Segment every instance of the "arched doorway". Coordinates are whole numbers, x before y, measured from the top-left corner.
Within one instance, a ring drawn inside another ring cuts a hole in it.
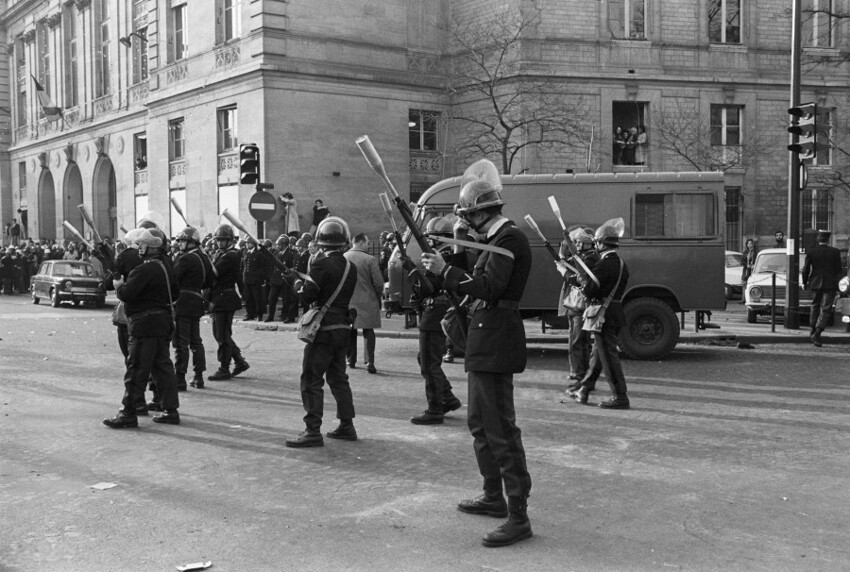
[[[76,163],[70,163],[66,170],[63,187],[64,197],[64,219],[71,223],[75,228],[81,232],[85,232],[87,230],[82,216],[77,206],[83,203],[83,185],[80,170]],[[73,238],[67,230],[64,231],[64,236],[67,240]]]
[[[110,159],[106,156],[102,156],[98,160],[94,170],[93,187],[93,211],[92,215],[99,234],[103,237],[108,236],[114,238],[117,234],[117,195],[115,171]]]
[[[56,216],[56,204],[54,180],[50,171],[44,168],[41,173],[38,184],[38,238],[49,239],[56,239],[56,229],[57,225]]]

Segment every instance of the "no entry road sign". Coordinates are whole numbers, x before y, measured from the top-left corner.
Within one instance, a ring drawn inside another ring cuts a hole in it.
[[[249,213],[256,221],[266,221],[270,219],[275,215],[277,203],[273,195],[263,190],[259,190],[252,195],[249,202]]]

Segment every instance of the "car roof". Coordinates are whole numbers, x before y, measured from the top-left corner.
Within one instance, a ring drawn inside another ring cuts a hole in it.
[[[771,248],[767,249],[764,249],[758,252],[759,255],[766,254],[782,254],[786,253],[786,249],[784,248]]]
[[[726,250],[725,253],[725,255],[739,255],[743,256],[743,253],[736,251]]]

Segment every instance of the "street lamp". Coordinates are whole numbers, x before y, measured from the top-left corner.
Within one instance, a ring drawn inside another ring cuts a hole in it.
[[[131,37],[135,36],[139,38],[142,42],[147,43],[146,37],[141,33],[135,31],[123,37],[120,37],[118,41],[122,44],[128,48],[132,48]]]

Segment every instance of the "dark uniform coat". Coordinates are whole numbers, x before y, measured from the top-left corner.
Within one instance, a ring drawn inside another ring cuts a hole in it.
[[[199,318],[204,315],[205,302],[200,291],[214,284],[215,278],[211,260],[196,248],[179,254],[175,262],[174,270],[180,291],[175,306],[175,315],[193,318]]]
[[[210,312],[234,312],[241,308],[241,299],[236,290],[237,285],[242,289],[241,261],[242,253],[234,248],[224,250],[218,250],[214,263],[217,273],[217,278],[210,294]]]
[[[527,237],[510,220],[506,220],[485,242],[513,252],[513,260],[505,255],[481,251],[471,275],[454,266],[447,266],[444,277],[444,286],[463,295],[469,295],[475,298],[467,340],[465,370],[498,373],[518,373],[524,371],[527,359],[525,330],[518,309],[519,301],[523,293],[531,268],[532,256]]]
[[[170,303],[178,297],[179,289],[173,273],[170,260],[163,255],[144,259],[143,263],[131,271],[125,283],[117,289],[117,297],[125,303],[125,311],[128,319],[130,336],[138,338],[151,337],[170,337],[173,326],[173,322]]]
[[[320,306],[324,305],[336,289],[342,278],[345,268],[348,262],[340,251],[330,251],[327,255],[315,261],[311,267],[310,276],[311,280],[306,281],[300,294],[302,303],[309,305],[314,303]],[[314,343],[331,345],[339,347],[347,346],[351,322],[349,316],[349,303],[354,291],[357,279],[356,268],[352,264],[343,286],[324,317],[321,328]]]
[[[621,260],[616,250],[609,250],[604,252],[598,262],[590,268],[598,280],[599,284],[589,279],[583,289],[589,303],[603,303],[616,285],[617,289],[605,313],[604,327],[613,327],[615,332],[625,325],[625,318],[622,306],[622,296],[627,286],[629,275],[628,267],[624,262],[622,266],[622,276],[617,285],[617,280],[620,272]]]

